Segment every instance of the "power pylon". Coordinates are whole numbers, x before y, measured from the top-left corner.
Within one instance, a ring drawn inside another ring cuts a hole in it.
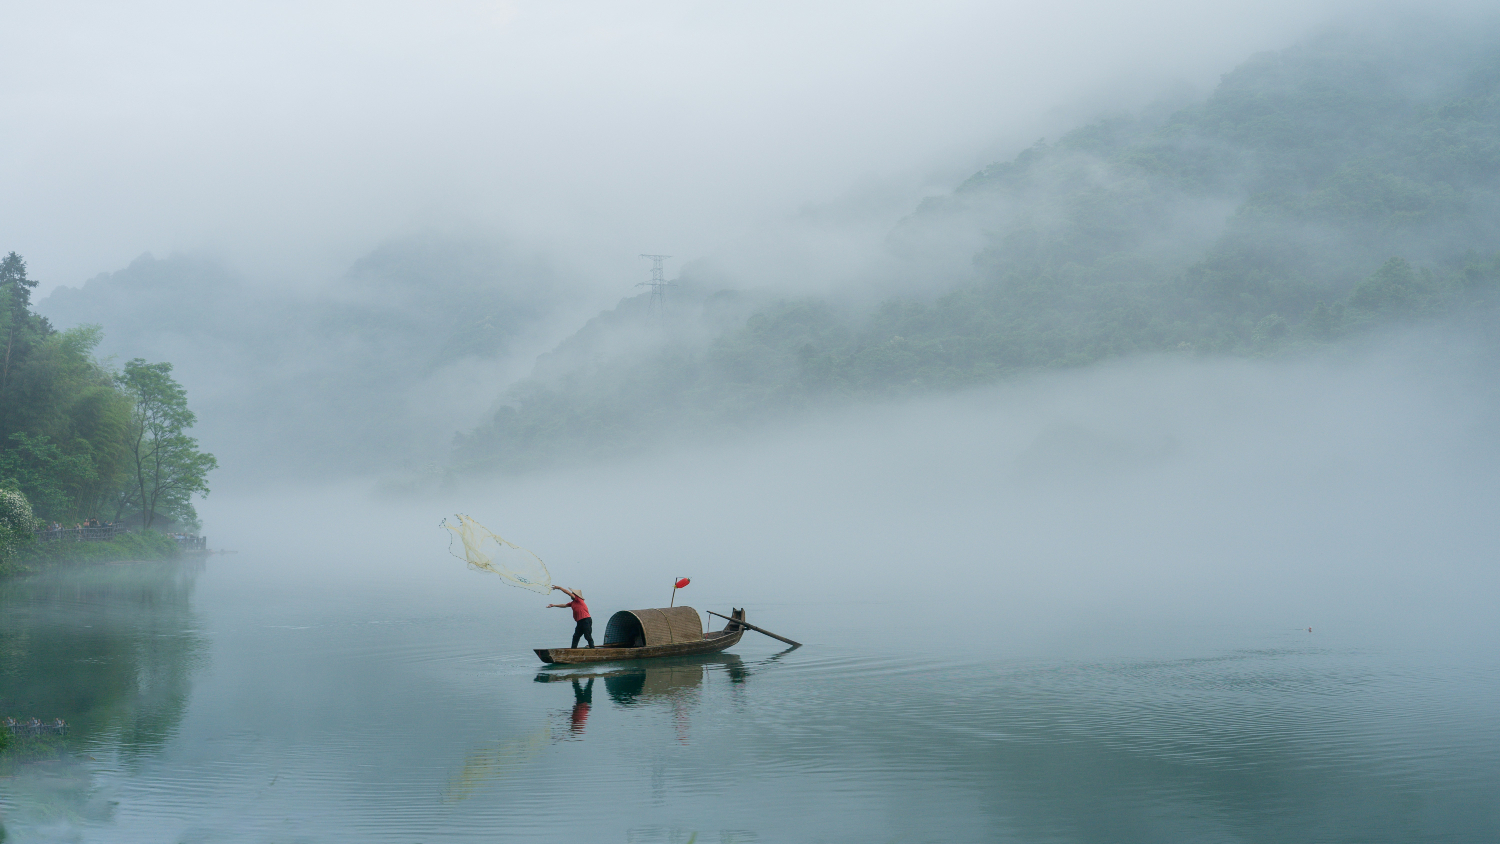
[[[653,260],[652,276],[650,282],[641,282],[635,286],[640,287],[650,287],[650,298],[648,304],[648,314],[664,314],[666,303],[666,292],[668,287],[675,286],[675,282],[666,281],[662,261],[673,256],[668,255],[643,254],[639,256]]]

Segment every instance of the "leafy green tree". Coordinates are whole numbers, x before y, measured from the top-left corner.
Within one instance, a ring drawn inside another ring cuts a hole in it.
[[[27,495],[40,518],[63,521],[99,514],[97,508],[126,480],[125,444],[132,403],[115,382],[112,374],[92,356],[103,334],[98,326],[84,326],[60,332],[30,309],[32,292],[38,283],[28,275],[25,261],[13,252],[0,259],[0,479],[8,479]]]
[[[97,479],[97,471],[92,461],[84,454],[69,454],[62,451],[45,436],[31,436],[22,431],[10,434],[11,447],[0,453],[0,477],[11,478],[29,500],[36,503],[35,509],[56,520],[78,511],[77,500],[81,487]]]
[[[90,324],[59,332],[31,309],[31,295],[37,283],[28,276],[25,260],[13,252],[0,260],[0,485],[25,499],[27,517],[66,522],[99,515],[101,507],[114,504],[116,521],[127,508],[148,527],[163,518],[196,525],[191,496],[207,493],[206,475],[218,465],[212,455],[199,452],[196,441],[185,433],[195,420],[180,386],[170,378],[171,365],[132,361],[118,377],[92,355],[102,337],[101,328]]]
[[[171,377],[172,365],[166,362],[151,364],[137,357],[127,363],[120,378],[121,385],[135,401],[128,444],[135,476],[134,489],[121,493],[117,507],[117,520],[126,507],[139,508],[143,527],[150,528],[158,517],[196,524],[196,513],[191,503],[192,494],[208,495],[207,474],[218,466],[214,455],[198,451],[197,440],[183,433],[196,422],[196,415],[188,408],[185,390]]]
[[[0,477],[13,477],[30,498],[40,518],[61,521],[100,515],[100,508],[128,478],[126,443],[131,415],[132,400],[115,383],[114,376],[91,356],[102,335],[97,326],[85,326],[62,332],[50,330],[32,339],[22,354],[13,356],[9,380],[0,396]]]
[[[0,259],[0,319],[4,319],[5,341],[3,362],[0,366],[0,395],[9,382],[14,362],[19,360],[38,334],[43,334],[48,327],[44,321],[30,313],[30,294],[38,282],[28,277],[26,262],[13,250],[4,259]]]

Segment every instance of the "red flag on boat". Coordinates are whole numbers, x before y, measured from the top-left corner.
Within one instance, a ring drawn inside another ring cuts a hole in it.
[[[674,588],[683,588],[690,584],[690,579],[685,577],[677,580]]]

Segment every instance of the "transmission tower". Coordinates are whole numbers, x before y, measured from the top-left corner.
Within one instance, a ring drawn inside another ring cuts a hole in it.
[[[651,281],[638,283],[636,287],[650,287],[650,298],[648,304],[648,314],[664,314],[666,303],[666,292],[668,287],[674,286],[675,282],[666,281],[662,262],[672,255],[641,254],[640,257],[652,259],[653,263]]]

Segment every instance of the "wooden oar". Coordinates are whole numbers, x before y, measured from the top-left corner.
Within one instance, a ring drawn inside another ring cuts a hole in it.
[[[709,614],[758,632],[796,647],[800,647],[801,643],[779,635],[749,623],[743,620],[721,615],[712,611],[705,611]]]

